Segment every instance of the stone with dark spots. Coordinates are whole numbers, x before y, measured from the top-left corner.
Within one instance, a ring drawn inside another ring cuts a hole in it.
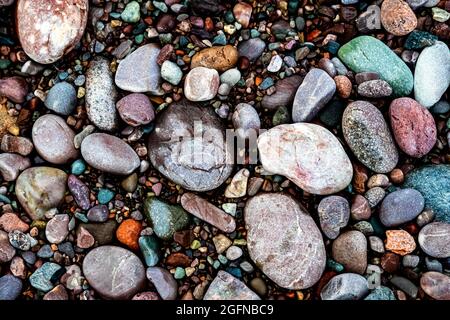
[[[88,210],[90,207],[90,198],[89,200],[90,192],[89,187],[85,184],[78,178],[74,175],[69,175],[68,180],[68,187],[76,202],[80,208],[84,210]]]
[[[321,228],[325,235],[330,239],[334,239],[338,237],[340,230],[346,226],[349,220],[350,214],[350,209],[348,201],[344,198],[340,196],[328,196],[330,197],[323,198],[320,202],[317,210],[318,212],[320,223]]]
[[[392,93],[392,89],[389,84],[385,81],[380,79],[376,80],[374,80],[366,81],[360,84],[357,89],[359,95],[364,97],[371,98],[378,98],[389,97]]]

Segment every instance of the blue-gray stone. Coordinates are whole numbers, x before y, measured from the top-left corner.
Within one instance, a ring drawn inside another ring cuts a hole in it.
[[[145,262],[148,267],[152,267],[156,265],[158,263],[159,259],[159,252],[160,248],[159,247],[158,240],[153,236],[141,236],[138,241],[139,242],[139,246],[144,257]]]
[[[259,38],[253,38],[240,43],[238,47],[239,54],[240,56],[244,56],[246,57],[252,62],[256,61],[261,55],[265,49],[266,45],[264,41]]]
[[[54,288],[52,281],[57,280],[53,278],[61,270],[61,266],[55,263],[46,262],[30,276],[29,280],[31,285],[35,288],[42,291],[47,292]]]
[[[418,291],[418,287],[416,285],[406,278],[398,276],[395,276],[391,278],[390,282],[395,286],[406,293],[409,296],[415,299],[417,296]]]
[[[384,225],[389,227],[396,226],[415,219],[424,209],[424,199],[420,192],[416,190],[407,188],[409,189],[398,190],[389,194],[384,198],[380,208],[379,216],[381,221]]]
[[[394,294],[390,288],[383,286],[381,286],[376,288],[363,300],[396,300]]]
[[[37,255],[40,259],[41,258],[47,259],[52,257],[53,256],[53,252],[50,246],[51,245],[45,245],[41,247],[37,253]]]
[[[0,277],[0,301],[3,300],[14,300],[19,296],[22,289],[22,283],[20,279],[15,277],[11,275],[6,275],[2,277]]]
[[[21,255],[23,259],[24,259],[27,264],[32,265],[36,262],[36,254],[34,252],[30,251],[24,251],[26,252],[21,252]]]
[[[74,249],[72,243],[68,242],[65,242],[58,245],[58,250],[62,253],[66,254],[69,258],[73,258],[75,255]]]
[[[428,271],[433,271],[442,273],[443,271],[443,267],[441,263],[436,259],[428,258],[430,257],[425,257],[425,263]]]
[[[58,114],[63,115],[70,115],[76,107],[77,103],[77,96],[75,88],[70,84],[66,82],[61,82],[54,85],[49,91],[47,96],[45,100],[45,104],[47,108],[53,111]]]
[[[423,196],[425,200],[425,207],[431,209],[435,212],[437,221],[444,221],[450,223],[450,165],[439,164],[441,165],[430,165],[415,169],[406,176],[405,180],[404,187],[418,190]]]
[[[441,100],[431,107],[430,111],[435,114],[444,114],[450,111],[450,103],[444,100]]]
[[[322,300],[359,300],[365,297],[369,293],[368,284],[367,280],[362,276],[358,274],[354,273],[345,273],[336,276],[331,279],[323,288],[320,294]]]

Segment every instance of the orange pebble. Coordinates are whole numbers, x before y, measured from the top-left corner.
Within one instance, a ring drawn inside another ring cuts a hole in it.
[[[308,33],[307,37],[307,41],[311,41],[318,37],[322,32],[320,30],[316,29],[314,30],[309,33]]]
[[[388,250],[403,256],[410,253],[414,251],[416,247],[416,244],[413,237],[406,231],[402,230],[387,230],[386,233],[387,238],[385,248]]]
[[[205,29],[206,31],[210,31],[214,30],[214,24],[211,18],[209,17],[208,16],[205,20]]]
[[[138,240],[140,233],[142,229],[142,225],[137,221],[132,219],[128,219],[123,221],[119,226],[116,232],[116,236],[119,241],[134,250],[139,250]]]
[[[255,82],[256,86],[258,86],[262,83],[263,79],[260,77],[256,77]]]

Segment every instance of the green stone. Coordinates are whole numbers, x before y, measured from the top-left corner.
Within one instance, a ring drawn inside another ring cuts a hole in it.
[[[6,69],[11,65],[11,61],[6,59],[0,59],[0,69]]]
[[[334,271],[338,272],[339,273],[343,271],[344,270],[344,266],[341,264],[331,259],[327,259],[326,263],[327,267]]]
[[[58,275],[58,272],[62,267],[56,263],[46,262],[30,276],[29,280],[31,285],[35,288],[42,291],[47,292],[51,290],[54,286],[52,281],[56,280],[54,275]]]
[[[434,44],[437,39],[438,41],[438,37],[427,32],[423,31],[414,30],[409,34],[404,46],[405,49],[410,50],[415,50],[423,48],[427,46],[430,46]]]
[[[195,240],[191,243],[190,247],[192,250],[196,250],[201,247],[201,243],[197,240]]]
[[[168,204],[154,197],[148,197],[144,203],[144,212],[148,220],[151,224],[156,235],[163,240],[172,240],[174,233],[183,229],[189,225],[189,216],[181,206]]]
[[[124,10],[121,14],[121,18],[124,22],[131,23],[135,23],[139,21],[140,19],[140,6],[138,2],[136,1],[132,1],[126,6]]]
[[[155,266],[159,261],[160,257],[159,256],[159,252],[160,248],[159,245],[158,240],[156,237],[152,236],[141,236],[138,241],[142,254],[143,254],[146,265],[149,267]]]
[[[413,76],[410,69],[407,66],[393,51],[381,41],[371,36],[360,36],[353,39],[341,47],[338,52],[338,56],[349,68],[358,73],[363,72],[375,72],[379,74],[381,79],[389,83],[393,90],[393,95],[398,97],[410,95],[413,87]]]
[[[430,165],[421,167],[414,170],[407,175],[405,179],[404,188],[412,188],[418,190],[423,196],[425,200],[425,207],[433,210],[436,215],[436,220],[450,223],[450,165],[439,164],[441,165]]]
[[[178,267],[177,267],[174,274],[174,278],[178,280],[184,278],[186,274],[185,275],[185,271],[184,268]]]
[[[392,290],[387,287],[383,286],[381,286],[376,288],[363,300],[396,300],[396,299]]]
[[[434,20],[439,22],[443,23],[450,19],[450,13],[443,9],[437,7],[433,7],[432,10],[432,16]]]
[[[290,115],[289,111],[286,106],[282,106],[278,108],[273,117],[272,122],[273,126],[277,126],[283,124],[289,123],[290,121]]]
[[[71,166],[71,173],[78,176],[79,175],[83,174],[86,169],[86,165],[84,161],[80,159],[79,159],[75,161],[74,161]]]

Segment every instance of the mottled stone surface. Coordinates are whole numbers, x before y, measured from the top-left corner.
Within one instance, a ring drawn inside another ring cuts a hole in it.
[[[352,151],[358,159],[361,162],[370,169],[378,173],[386,173],[394,169],[398,161],[398,153],[390,132],[381,112],[376,107],[369,103],[364,101],[356,101],[349,104],[344,112],[342,120],[342,127],[344,138]]]
[[[450,190],[448,187],[450,184],[450,165],[440,164],[442,165],[429,165],[418,168],[410,172],[406,177],[403,187],[416,189],[422,194],[425,199],[425,207],[433,210],[436,215],[436,220],[450,222]]]
[[[25,137],[20,137],[7,134],[6,134],[2,137],[1,142],[0,149],[5,152],[16,153],[21,154],[19,155],[25,156],[29,155],[33,150],[34,146],[30,139],[29,139]]]
[[[254,292],[247,287],[244,283],[236,278],[227,272],[220,270],[208,289],[203,298],[203,300],[260,300],[259,296]]]
[[[382,202],[379,212],[380,221],[386,226],[390,227],[399,225],[414,219],[421,213],[424,208],[424,197],[416,190],[407,188],[405,189],[395,191],[387,195]]]
[[[170,272],[160,267],[149,267],[146,272],[146,276],[149,281],[152,282],[158,292],[159,296],[164,300],[175,300],[177,296],[177,292],[178,286],[176,281]]]
[[[191,69],[198,67],[204,67],[217,70],[219,72],[223,72],[235,66],[238,60],[239,54],[236,48],[230,45],[226,45],[224,46],[216,46],[208,48],[203,49],[194,55],[191,60]]]
[[[45,102],[46,107],[56,113],[63,115],[68,115],[72,113],[75,108],[77,104],[77,94],[75,88],[70,84],[66,82],[61,82],[55,84],[49,91],[46,97]]]
[[[344,228],[347,224],[350,216],[350,209],[348,201],[344,198],[340,196],[328,196],[330,197],[323,198],[320,202],[317,211],[319,216],[320,224],[322,230],[325,235],[330,239],[334,239],[340,234],[340,229]]]
[[[151,122],[155,118],[155,114],[153,106],[150,100],[146,95],[139,93],[135,93],[126,96],[117,102],[116,106],[120,116],[124,122],[125,122],[129,125],[136,127],[136,126],[145,125]]]
[[[72,0],[52,1],[51,4],[45,0],[18,0],[16,11],[16,25],[17,33],[23,49],[27,55],[37,62],[44,64],[49,64],[54,62],[61,58],[64,54],[72,50],[78,43],[83,35],[88,19],[89,0]]]
[[[416,244],[414,239],[407,231],[403,230],[386,230],[386,239],[385,248],[390,251],[403,256],[408,254],[412,252],[416,249]]]
[[[290,106],[294,100],[296,93],[298,88],[302,82],[302,76],[294,75],[277,81],[275,85],[276,91],[273,95],[265,95],[261,102],[262,107],[270,110],[274,110],[282,106]]]
[[[28,92],[28,84],[24,78],[17,76],[12,77],[8,77],[0,79],[0,96],[5,96],[9,99],[15,103],[24,103],[25,99]]]
[[[332,249],[332,255],[334,260],[339,263],[342,264],[347,272],[352,272],[361,274],[365,273],[367,266],[367,241],[365,235],[359,231],[353,230],[352,231],[348,231],[342,234],[333,242]]]
[[[333,79],[324,71],[313,67],[307,74],[298,89],[295,96],[292,108],[292,118],[294,122],[307,122],[313,119],[317,114],[332,98],[336,90],[336,85]]]
[[[12,260],[16,252],[15,248],[10,244],[8,234],[7,232],[0,230],[0,263],[4,263],[8,262]]]
[[[424,290],[426,294],[437,300],[450,300],[450,277],[441,273],[432,271],[433,272],[427,272],[423,274],[420,280],[420,287]]]
[[[407,154],[416,158],[420,158],[429,153],[436,143],[437,137],[437,130],[434,118],[429,111],[414,100],[407,97],[395,99],[390,105],[389,112],[390,121],[394,137],[400,148]]]
[[[50,114],[39,117],[34,124],[32,130],[32,138],[36,150],[42,158],[53,164],[64,164],[77,158],[78,152],[73,144],[75,133],[66,123],[62,117]]]
[[[393,292],[390,288],[383,286],[379,286],[370,292],[370,294],[363,300],[374,300],[379,301],[392,300],[396,300],[395,296]]]
[[[184,101],[169,106],[166,110],[159,114],[155,126],[155,130],[149,135],[149,157],[152,164],[155,168],[170,180],[189,190],[198,191],[208,191],[217,188],[230,176],[233,166],[230,160],[230,151],[226,145],[224,128],[220,120],[211,108],[206,108]],[[195,122],[202,122],[202,127],[195,126]],[[194,135],[194,131],[199,132]]]
[[[258,139],[258,149],[260,153],[261,162],[265,170],[275,174],[284,175],[301,188],[310,193],[323,195],[335,193],[343,189],[351,182],[353,170],[349,159],[342,146],[333,134],[323,127],[314,124],[304,123],[280,125],[271,129],[260,135]]]
[[[117,96],[117,91],[115,87],[109,65],[109,61],[102,57],[96,57],[91,63],[86,75],[86,106],[87,114],[91,122],[97,127],[102,130],[109,131],[115,130],[118,124],[118,118],[116,112],[115,104]]]
[[[5,276],[0,277],[0,301],[9,300],[15,300],[20,294],[22,290],[22,282],[19,278],[15,277],[12,275],[3,275]]]
[[[392,93],[392,89],[389,84],[385,81],[380,79],[376,80],[374,80],[366,81],[360,84],[357,89],[359,95],[364,97],[371,98],[376,98],[389,97]]]
[[[230,233],[234,231],[236,227],[235,221],[233,217],[215,206],[206,200],[192,193],[184,193],[181,198],[181,204],[185,210],[200,219],[209,223],[219,229],[227,233]]]
[[[450,224],[442,222],[433,222],[423,227],[420,232],[418,237],[418,241],[421,248],[424,252],[430,256],[437,258],[445,258],[450,257]]]
[[[46,226],[45,233],[47,240],[51,243],[58,244],[64,241],[69,233],[68,227],[70,218],[68,214],[57,214],[50,220],[48,222]]]
[[[160,95],[161,93],[160,85],[161,81],[160,72],[160,67],[157,63],[157,58],[160,52],[158,45],[152,43],[140,47],[126,57],[124,60],[119,63],[115,77],[115,83],[120,89],[136,93],[141,93],[148,92],[154,95]]]
[[[424,48],[417,61],[414,74],[414,92],[415,100],[425,107],[428,108],[438,102],[450,84],[450,54],[448,46],[444,42],[436,41],[434,45]]]
[[[85,161],[90,165],[105,172],[120,175],[130,175],[140,164],[140,159],[134,150],[124,141],[114,136],[103,133],[94,133],[84,139],[81,145],[81,153]]]
[[[78,206],[83,210],[88,210],[90,207],[90,191],[88,186],[74,175],[72,173],[68,178],[68,187]]]
[[[403,61],[387,46],[382,41],[370,36],[360,36],[353,39],[341,47],[338,52],[339,57],[349,68],[358,73],[363,72],[374,72],[379,74],[380,78],[388,82],[392,88],[394,96],[407,96],[412,91],[413,85],[413,77],[411,71]]]
[[[325,267],[326,254],[322,236],[314,221],[305,210],[292,197],[279,193],[268,193],[258,195],[248,200],[244,212],[247,234],[247,244],[250,256],[257,266],[271,279],[281,287],[289,289],[298,290],[311,287],[319,280]]]
[[[233,125],[238,135],[242,139],[249,139],[253,137],[254,140],[258,136],[261,123],[258,113],[254,107],[246,103],[239,103],[236,107],[234,112],[232,118]]]
[[[216,70],[204,67],[197,67],[190,70],[185,79],[184,84],[184,93],[186,98],[191,101],[198,102],[207,101],[213,99],[216,95],[218,91],[220,83],[219,73]]]
[[[31,163],[29,159],[16,154],[6,153],[2,153],[0,156],[0,172],[2,176],[5,181],[15,181],[18,176],[20,172],[30,167]]]
[[[400,0],[384,0],[381,6],[381,22],[384,28],[390,33],[396,36],[403,36],[409,33],[415,29],[417,25],[417,19],[415,14],[408,4],[404,1]]]
[[[89,283],[100,295],[106,299],[129,299],[143,288],[145,284],[145,270],[143,265],[139,258],[132,252],[123,248],[114,246],[101,246],[90,251],[83,260],[83,273]]]
[[[53,208],[57,208],[62,201],[66,190],[67,173],[59,169],[47,167],[34,167],[28,169],[21,173],[16,182],[15,193],[19,202],[33,220],[42,219],[46,211]]]
[[[345,273],[336,276],[331,279],[323,288],[320,294],[322,300],[359,300],[365,297],[369,293],[368,284],[367,280],[362,276],[358,274],[352,273]]]

